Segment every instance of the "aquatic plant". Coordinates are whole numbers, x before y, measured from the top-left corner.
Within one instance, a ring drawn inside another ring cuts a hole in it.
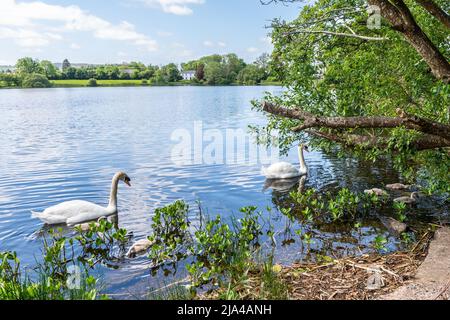
[[[393,207],[398,219],[400,222],[404,222],[407,220],[407,216],[405,214],[406,208],[407,210],[407,205],[403,202],[393,202]]]
[[[100,295],[97,289],[97,281],[94,277],[89,275],[82,267],[73,261],[65,260],[59,260],[61,251],[56,246],[47,252],[43,263],[38,264],[32,274],[26,272],[21,268],[20,261],[15,252],[0,252],[0,300],[63,300],[67,299],[76,300],[91,300],[108,297]],[[78,278],[76,287],[72,286],[71,277],[75,276],[71,271],[70,266],[77,266],[79,269]],[[52,263],[56,263],[57,267],[53,268],[48,268]],[[61,242],[57,244],[60,246]]]
[[[165,266],[170,264],[174,270],[176,266],[176,262],[186,258],[188,256],[192,241],[191,235],[188,230],[191,224],[188,217],[189,207],[184,201],[179,200],[169,205],[155,210],[152,220],[152,225],[153,233],[147,238],[154,243],[150,248],[149,257],[153,262],[152,273],[155,274],[160,268],[164,268],[166,275],[173,272]]]
[[[302,192],[292,191],[289,195],[293,205],[289,209],[289,218],[295,217],[295,212],[299,213],[299,216],[311,221],[314,217],[319,216],[322,218],[329,216],[333,222],[344,219],[354,218],[359,215],[368,213],[371,209],[377,208],[385,203],[385,199],[374,194],[359,193],[350,191],[348,188],[341,188],[335,196],[329,192],[322,194],[317,193],[315,189],[308,189]],[[284,215],[287,209],[281,207],[281,211]]]
[[[385,236],[380,234],[376,236],[373,242],[373,246],[376,250],[383,251],[387,251],[386,245],[388,241],[386,237]]]
[[[231,227],[227,224],[223,222],[220,216],[206,222],[205,226],[195,232],[195,236],[196,242],[192,248],[192,254],[195,261],[186,267],[192,278],[193,287],[201,287],[208,284],[218,285],[223,284],[225,280],[235,280],[245,275],[248,271],[252,263],[250,258],[255,251],[259,246],[259,238],[262,234],[262,227],[259,221],[260,214],[256,212],[256,207],[245,207],[240,210],[243,215],[241,219],[234,220]]]
[[[79,232],[74,239],[64,239],[70,243],[76,240],[82,250],[77,259],[82,263],[92,268],[98,263],[104,263],[111,267],[113,263],[122,259],[125,252],[125,247],[129,239],[126,228],[118,228],[115,224],[105,219],[101,219],[99,222],[89,224],[89,229],[84,233],[79,226],[74,229]]]
[[[127,230],[119,228],[107,220],[102,220],[97,223],[91,223],[87,232],[82,232],[81,227],[74,228],[80,233],[73,237],[63,236],[62,229],[49,230],[47,235],[43,238],[42,259],[38,260],[31,272],[20,267],[20,261],[15,252],[0,252],[0,299],[43,300],[57,300],[68,299],[83,300],[104,299],[108,296],[99,294],[98,280],[89,273],[99,263],[104,263],[111,267],[111,263],[122,257],[127,239]]]

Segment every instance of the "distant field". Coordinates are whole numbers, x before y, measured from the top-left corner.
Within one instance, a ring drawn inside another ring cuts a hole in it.
[[[263,81],[262,80],[261,85],[280,86],[283,84],[279,81]]]
[[[97,85],[100,86],[133,86],[142,85],[142,80],[97,80]],[[87,86],[88,82],[88,80],[53,80],[52,83],[57,87],[62,86],[60,87],[79,86]]]

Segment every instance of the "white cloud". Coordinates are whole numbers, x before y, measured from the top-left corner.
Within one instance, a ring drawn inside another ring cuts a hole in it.
[[[206,47],[213,47],[214,45],[214,43],[210,41],[207,40],[203,42],[203,45]]]
[[[247,47],[247,52],[251,53],[255,53],[259,51],[259,49],[254,47],[249,47],[248,49]]]
[[[207,47],[226,47],[226,43],[221,41],[220,41],[216,43],[212,41],[206,40],[203,43],[204,46]]]
[[[164,31],[158,31],[157,34],[160,37],[169,37],[173,36],[173,33],[172,32]]]
[[[163,12],[169,13],[177,15],[191,15],[193,12],[189,5],[202,4],[206,1],[204,0],[135,0],[143,3],[149,7],[158,7],[163,10]]]
[[[48,45],[51,41],[63,39],[60,34],[45,32],[45,26],[39,25],[38,22],[43,21],[59,22],[63,25],[57,29],[61,32],[74,31],[80,31],[91,32],[95,38],[132,42],[134,45],[142,47],[149,51],[155,51],[157,48],[157,42],[143,34],[136,31],[134,25],[124,21],[119,24],[113,24],[97,16],[90,14],[76,6],[68,6],[50,5],[39,1],[31,2],[18,2],[15,0],[2,0],[2,13],[0,21],[0,28],[2,25],[9,27],[0,32],[0,37],[15,39],[16,43],[21,46],[43,46]]]
[[[80,45],[76,44],[77,43],[72,43],[70,46],[71,49],[73,49],[77,50],[81,48]]]
[[[171,43],[170,47],[176,50],[171,50],[174,54],[173,56],[176,58],[185,58],[192,57],[193,55],[193,51],[188,49],[183,43],[176,42],[172,42],[174,43]]]
[[[26,48],[35,47],[40,47],[47,46],[51,41],[56,40],[61,40],[62,38],[60,35],[52,33],[46,32],[41,33],[30,29],[22,28],[14,28],[0,27],[0,39],[13,39],[16,44],[22,47],[28,47]]]

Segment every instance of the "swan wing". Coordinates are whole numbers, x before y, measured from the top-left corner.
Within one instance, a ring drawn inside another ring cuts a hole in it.
[[[64,202],[46,209],[41,213],[34,212],[32,216],[40,219],[48,224],[53,224],[66,223],[70,220],[72,222],[86,221],[95,219],[102,216],[108,215],[113,213],[108,209],[90,202],[79,200],[70,201]]]
[[[270,167],[266,168],[262,168],[262,173],[269,179],[286,179],[300,176],[301,174],[298,169],[291,164],[286,162],[277,162],[279,163],[272,164]]]

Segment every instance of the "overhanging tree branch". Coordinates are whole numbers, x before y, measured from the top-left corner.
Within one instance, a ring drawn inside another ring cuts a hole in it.
[[[398,117],[372,116],[340,117],[326,117],[314,115],[297,108],[288,108],[275,105],[269,102],[264,102],[262,106],[263,110],[274,115],[303,121],[302,125],[292,128],[293,131],[298,132],[312,128],[348,129],[365,128],[392,128],[403,127],[423,133],[437,136],[450,141],[450,125],[444,124],[427,119],[408,114],[401,109],[397,109]]]
[[[364,128],[389,128],[404,127],[413,130],[442,137],[446,139],[450,139],[450,126],[448,125],[411,115],[408,114],[401,109],[397,109],[398,117],[372,116],[368,117],[364,116],[350,117],[324,117],[315,115],[297,108],[288,108],[277,106],[269,102],[263,102],[263,110],[274,115],[303,121],[304,122],[300,125],[292,129],[297,132],[311,128],[320,128],[341,129]]]
[[[297,34],[301,33],[312,34],[323,34],[341,37],[346,37],[355,38],[368,41],[382,41],[389,40],[388,38],[382,37],[373,37],[360,35],[353,33],[342,33],[323,30],[311,30],[301,29],[303,30],[299,30],[291,31],[284,34],[286,35]]]
[[[418,3],[432,15],[443,24],[448,28],[450,29],[450,15],[440,8],[434,1],[430,0],[414,0]]]
[[[346,146],[355,148],[356,147],[364,149],[377,148],[387,148],[389,145],[389,141],[387,138],[352,134],[344,134],[324,132],[316,130],[306,130],[305,132],[311,135],[341,144]],[[446,147],[450,147],[450,140],[431,135],[424,135],[411,142],[409,146],[418,151],[428,150],[433,149]]]

